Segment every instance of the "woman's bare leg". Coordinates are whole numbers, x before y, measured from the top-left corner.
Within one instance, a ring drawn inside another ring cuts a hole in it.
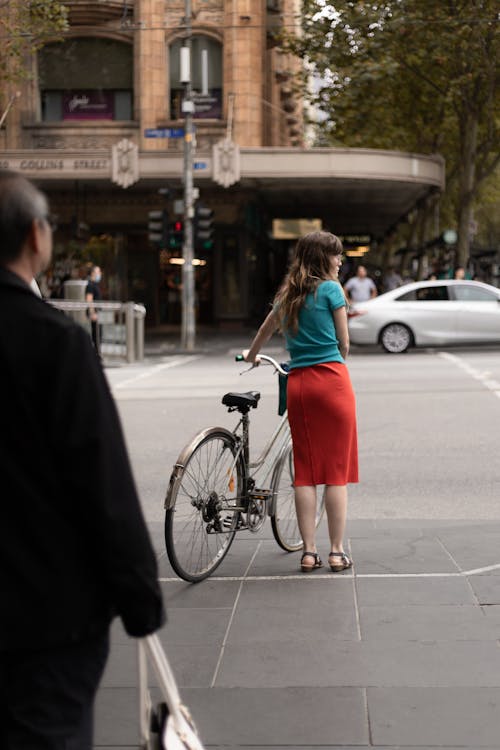
[[[343,552],[343,541],[346,523],[347,511],[347,486],[329,485],[325,487],[325,505],[327,516],[330,541],[332,552]]]
[[[316,552],[316,486],[300,486],[295,488],[295,502],[298,525],[304,545],[304,551]]]

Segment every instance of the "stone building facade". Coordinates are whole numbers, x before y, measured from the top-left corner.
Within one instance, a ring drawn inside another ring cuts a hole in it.
[[[17,169],[38,182],[48,194],[57,221],[55,266],[48,287],[94,260],[104,267],[108,298],[132,299],[146,304],[149,325],[180,322],[181,247],[173,234],[174,223],[182,223],[183,167],[183,86],[180,80],[180,49],[186,36],[185,0],[73,0],[69,3],[69,29],[62,38],[49,41],[25,63],[31,76],[2,94],[0,112],[8,111],[0,132],[0,166]],[[424,195],[443,186],[443,164],[438,158],[331,149],[305,148],[303,108],[299,83],[300,63],[284,54],[278,45],[280,32],[295,27],[300,0],[192,0],[192,85],[195,104],[195,138],[194,175],[201,202],[215,211],[213,244],[196,248],[197,319],[201,323],[239,324],[259,319],[285,269],[294,232],[275,234],[273,220],[314,220],[340,234],[378,239]],[[148,240],[148,211],[165,210],[172,236],[160,246]]]

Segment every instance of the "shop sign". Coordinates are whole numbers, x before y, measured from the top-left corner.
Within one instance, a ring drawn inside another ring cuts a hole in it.
[[[275,239],[296,239],[310,232],[317,231],[321,231],[322,227],[322,219],[294,218],[296,219],[273,219],[272,230],[272,237]]]
[[[112,120],[114,113],[114,94],[110,91],[88,90],[77,90],[79,91],[64,92],[62,100],[63,116],[63,120]]]
[[[24,156],[26,157],[2,158],[0,155],[0,168],[12,170],[30,175],[34,175],[38,176],[44,173],[53,173],[65,175],[78,173],[95,174],[102,176],[109,176],[111,168],[111,163],[110,159],[105,157],[87,158],[47,157],[47,158]]]
[[[192,93],[192,99],[195,105],[194,119],[221,119],[222,115],[222,89],[213,89],[207,94],[203,94],[195,92]]]

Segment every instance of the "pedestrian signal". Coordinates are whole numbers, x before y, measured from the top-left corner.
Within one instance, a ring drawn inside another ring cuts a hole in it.
[[[166,211],[162,210],[152,210],[148,212],[148,238],[150,242],[159,246],[160,247],[166,247],[168,240],[168,219]]]
[[[213,234],[214,230],[213,225],[213,218],[214,212],[211,208],[201,205],[197,205],[195,210],[194,225],[195,246],[200,249],[210,250],[213,246]]]
[[[172,249],[178,249],[183,247],[184,241],[184,225],[181,220],[177,220],[169,225],[169,229],[168,246]]]

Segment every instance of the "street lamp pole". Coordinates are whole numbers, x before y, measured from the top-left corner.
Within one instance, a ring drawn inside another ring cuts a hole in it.
[[[193,238],[194,199],[193,186],[193,125],[194,103],[192,97],[191,72],[192,42],[192,30],[191,26],[192,10],[191,0],[185,0],[185,15],[186,33],[184,45],[181,49],[181,81],[184,87],[184,95],[182,106],[185,124],[184,131],[184,230],[182,280],[182,308],[181,347],[186,350],[193,350],[195,345],[195,314],[194,295]]]

